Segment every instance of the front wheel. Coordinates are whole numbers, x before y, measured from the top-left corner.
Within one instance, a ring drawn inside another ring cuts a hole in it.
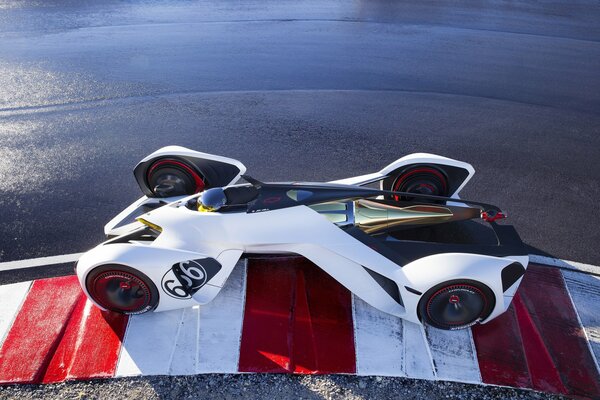
[[[158,291],[151,279],[141,272],[128,266],[117,264],[109,264],[94,268],[88,275],[86,279],[86,288],[91,298],[102,307],[111,311],[123,314],[139,314],[153,310],[157,306],[159,299]]]
[[[495,306],[495,298],[493,292],[486,286],[479,282],[470,280],[455,280],[441,283],[427,291],[420,300],[418,308],[420,317],[424,323],[440,329],[449,330],[454,330],[466,328],[488,317]]]

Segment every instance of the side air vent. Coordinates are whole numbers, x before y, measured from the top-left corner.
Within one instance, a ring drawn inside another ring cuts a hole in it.
[[[160,231],[155,230],[150,227],[145,225],[133,231],[119,236],[111,237],[107,241],[102,244],[105,245],[120,243],[128,243],[131,241],[143,241],[148,242],[153,241],[160,235]]]
[[[380,286],[400,305],[404,306],[397,284],[392,280],[382,275],[363,266],[363,267]]]
[[[525,272],[525,268],[518,262],[514,262],[503,269],[501,273],[501,277],[503,292],[507,291],[517,280],[523,276]]]

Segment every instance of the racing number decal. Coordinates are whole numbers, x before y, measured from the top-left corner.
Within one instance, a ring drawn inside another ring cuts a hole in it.
[[[215,260],[211,258],[200,259],[185,261],[174,264],[171,269],[165,275],[162,280],[162,289],[169,295],[174,298],[185,299],[189,298],[200,289],[213,277],[220,271],[221,265]]]
[[[200,289],[207,282],[207,273],[204,267],[197,261],[192,260],[175,264],[172,269],[185,291],[190,295],[192,295]]]
[[[175,283],[177,279],[164,279],[173,271],[169,270],[163,278],[162,287],[165,292],[172,297],[182,299],[186,299],[191,297],[183,286],[180,285],[179,282]]]

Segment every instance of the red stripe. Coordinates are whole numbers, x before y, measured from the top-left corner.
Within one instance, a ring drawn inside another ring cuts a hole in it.
[[[563,384],[559,373],[539,331],[533,321],[528,309],[524,305],[520,294],[517,294],[513,301],[513,305],[519,326],[523,343],[523,350],[526,356],[529,373],[533,388],[547,392],[567,394],[568,391]]]
[[[66,379],[102,376],[113,376],[120,342],[114,338],[123,336],[125,323],[123,318],[108,315],[105,320],[102,313],[95,307],[85,307],[86,300],[75,276],[35,280],[12,326],[0,351],[0,383],[27,383],[56,382]],[[106,327],[113,327],[116,331],[110,330]]]
[[[522,284],[520,291],[523,304],[527,310],[532,322],[532,328],[537,331],[536,338],[546,347],[548,354],[551,358],[563,384],[570,394],[595,398],[600,398],[600,378],[588,346],[583,329],[580,325],[561,273],[558,269],[534,266],[528,269],[527,277]],[[536,371],[531,367],[530,371],[534,377]]]
[[[122,340],[124,336],[127,324],[127,317],[115,313],[103,312],[82,295],[79,300],[59,345],[45,372],[43,383],[61,382],[65,380],[97,378],[106,378],[114,376],[118,360]]]
[[[507,386],[528,388],[532,387],[528,371],[526,358],[523,350],[521,336],[516,316],[512,305],[507,312],[487,324],[475,326],[472,330],[478,358],[480,370],[483,382],[493,384]]]
[[[355,373],[356,367],[352,315],[351,296],[349,292],[315,265],[302,258],[288,258],[283,261],[279,259],[250,260],[248,267],[246,301],[240,353],[239,368],[240,372],[340,373]]]
[[[544,391],[591,397],[600,397],[600,379],[581,327],[559,270],[530,265],[525,277],[509,311],[489,324],[475,327],[473,331],[483,381],[487,383],[530,388]]]

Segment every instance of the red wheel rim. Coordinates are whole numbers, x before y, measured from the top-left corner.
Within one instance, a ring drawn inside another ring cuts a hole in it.
[[[430,194],[443,196],[447,194],[447,184],[445,176],[441,172],[434,168],[428,167],[418,167],[410,170],[400,175],[397,179],[393,186],[393,191],[399,191],[410,192],[410,190],[400,190],[403,184],[410,180],[412,178],[416,178],[419,174],[424,176],[431,175],[440,183],[441,188],[437,189],[435,183],[436,182],[426,182],[419,183],[419,188],[424,187]],[[399,201],[401,196],[393,195],[394,200]]]
[[[142,278],[132,273],[118,270],[107,270],[100,273],[87,282],[88,291],[93,299],[102,307],[109,310],[129,314],[133,314],[142,313],[149,310],[152,306],[153,300],[152,292],[148,283]]]
[[[427,301],[426,310],[428,318],[432,321],[441,326],[455,327],[465,327],[471,325],[479,320],[488,307],[488,301],[486,296],[481,289],[475,286],[467,284],[454,284],[442,288],[435,292]]]
[[[174,160],[161,160],[154,163],[149,169],[147,175],[147,181],[151,182],[154,172],[160,167],[168,166],[172,166],[181,169],[191,176],[195,185],[195,189],[194,193],[198,193],[204,190],[205,186],[204,180],[202,178],[199,174],[187,165],[181,162]]]

